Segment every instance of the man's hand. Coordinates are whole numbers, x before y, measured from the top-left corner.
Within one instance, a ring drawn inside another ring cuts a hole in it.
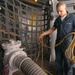
[[[43,39],[44,35],[42,34],[38,37],[41,39]]]

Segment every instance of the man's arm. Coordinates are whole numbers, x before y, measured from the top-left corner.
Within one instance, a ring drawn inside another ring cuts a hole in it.
[[[54,27],[51,28],[47,31],[46,31],[39,36],[40,39],[41,37],[41,39],[45,36],[50,34],[57,29]]]

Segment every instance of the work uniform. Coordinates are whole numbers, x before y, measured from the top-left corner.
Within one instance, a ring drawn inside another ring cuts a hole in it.
[[[64,67],[65,75],[67,75],[67,73],[70,67],[70,62],[69,64],[65,55],[66,48],[68,47],[73,37],[73,35],[71,35],[67,37],[63,42],[63,44],[62,42],[59,46],[55,47],[56,57],[56,75],[63,75],[63,69]],[[75,15],[73,14],[68,13],[67,15],[63,20],[62,22],[60,15],[57,19],[56,19],[54,23],[54,27],[57,28],[57,34],[56,45],[58,43],[68,34],[75,31]]]

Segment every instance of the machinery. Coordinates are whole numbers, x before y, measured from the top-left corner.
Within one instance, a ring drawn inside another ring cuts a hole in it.
[[[62,1],[60,0],[36,0],[36,2],[33,1],[35,0],[0,0],[0,40],[4,40],[15,39],[9,42],[3,43],[2,46],[4,50],[4,64],[9,66],[9,75],[12,75],[12,73],[19,69],[24,73],[27,75],[46,75],[46,74],[37,64],[32,61],[34,61],[36,60],[38,53],[38,49],[41,54],[41,50],[39,50],[38,42],[39,44],[39,42],[37,38],[41,33],[49,29],[49,28],[53,26],[54,21],[58,15],[57,15],[56,11],[56,7],[55,7],[58,1]],[[55,52],[54,48],[50,49],[49,48],[45,48],[43,49],[47,52],[45,52],[45,56],[43,57],[47,57],[45,59],[49,62],[50,60],[50,62],[55,60]],[[49,46],[54,46],[55,44],[56,36],[56,32],[52,34],[46,37],[45,37],[44,41],[45,39],[44,43]],[[74,13],[75,15],[74,11],[75,13],[75,5],[74,0],[61,0],[63,1],[67,4],[68,10],[70,13]],[[22,41],[23,46],[26,48],[24,52],[23,49],[24,48],[20,48],[21,44]],[[13,41],[15,40],[21,40],[19,41]],[[51,41],[50,39],[51,37]],[[74,68],[74,65],[73,66]]]
[[[36,63],[32,61],[32,59],[27,56],[27,55],[23,50],[23,48],[20,48],[21,44],[21,41],[17,41],[11,40],[10,41],[2,44],[3,49],[5,50],[4,55],[4,65],[8,65],[9,69],[9,75],[12,75],[12,73],[18,70],[18,69],[22,71],[25,75],[47,75]]]

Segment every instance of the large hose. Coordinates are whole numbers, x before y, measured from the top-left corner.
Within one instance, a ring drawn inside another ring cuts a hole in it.
[[[19,56],[18,56],[14,59],[14,63],[17,68],[21,69],[22,72],[26,75],[47,75],[36,63],[35,65],[35,61],[34,63],[29,57]]]
[[[21,44],[21,41],[18,41],[10,40],[10,42],[4,43],[2,45],[3,49],[5,50],[4,59],[5,64],[8,64],[11,70],[18,69],[22,71],[25,75],[48,75],[39,67],[41,66],[38,66],[35,62],[30,59],[32,58],[29,58],[25,52],[24,53],[23,48],[20,48]],[[11,74],[10,72],[9,74]]]

